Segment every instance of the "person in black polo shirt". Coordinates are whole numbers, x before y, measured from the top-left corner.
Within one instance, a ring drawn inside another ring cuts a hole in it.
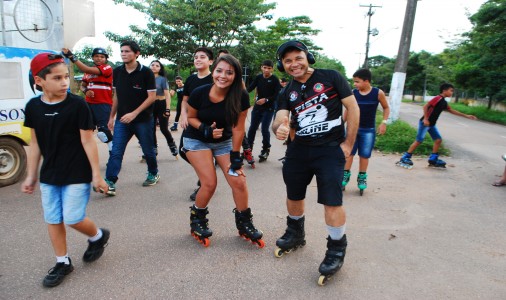
[[[160,177],[158,172],[153,133],[153,104],[156,98],[156,89],[155,76],[149,67],[144,66],[137,61],[137,58],[140,54],[140,47],[135,41],[126,41],[121,44],[121,57],[124,64],[114,69],[113,74],[113,80],[114,96],[112,109],[108,125],[110,130],[114,130],[113,143],[112,151],[107,164],[106,175],[106,181],[109,186],[108,195],[114,196],[116,192],[115,184],[118,179],[118,175],[120,171],[123,157],[127,145],[133,134],[137,137],[141,146],[148,168],[148,174],[147,179],[143,182],[143,186],[151,186],[156,184]]]
[[[263,147],[260,156],[259,154],[260,162],[265,161],[269,154],[271,145],[270,142],[270,133],[269,129],[274,113],[274,104],[281,87],[279,80],[273,73],[273,62],[270,60],[266,60],[262,62],[261,70],[263,72],[257,76],[248,88],[248,92],[250,92],[256,88],[255,104],[251,113],[251,123],[247,135],[249,144],[253,150],[253,148],[256,132],[261,122],[262,125],[261,130],[263,139],[262,140]]]
[[[286,185],[287,197],[287,230],[276,242],[277,248],[275,255],[279,257],[295,248],[305,245],[304,216],[304,207],[307,187],[316,175],[318,202],[324,206],[324,215],[328,233],[326,255],[319,268],[321,275],[318,282],[322,286],[327,279],[339,270],[343,264],[347,245],[347,238],[345,234],[346,216],[342,200],[343,194],[341,190],[345,160],[350,154],[357,134],[359,117],[359,107],[347,81],[341,74],[334,70],[316,69],[309,65],[315,63],[314,57],[303,43],[296,41],[290,41],[281,45],[277,50],[278,69],[294,77],[279,96],[278,109],[272,128],[278,139],[284,141],[290,133],[292,143],[288,145],[283,171],[283,178]],[[347,133],[345,136],[343,116],[343,106],[347,111]]]

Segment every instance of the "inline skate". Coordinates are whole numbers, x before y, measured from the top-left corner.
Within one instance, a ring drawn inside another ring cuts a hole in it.
[[[351,173],[349,170],[344,170],[343,177],[342,186],[342,190],[345,191],[346,186],[349,182],[350,181]]]
[[[250,241],[254,244],[258,245],[259,248],[264,248],[266,243],[262,240],[263,232],[255,228],[252,221],[253,215],[251,214],[251,210],[252,209],[248,208],[240,213],[237,209],[233,210],[235,217],[236,227],[240,236],[246,240]]]
[[[267,160],[268,157],[270,152],[270,148],[266,148],[264,147],[261,151],[260,155],[259,156],[259,162],[263,162]]]
[[[347,241],[345,234],[340,240],[332,240],[329,235],[327,238],[327,250],[323,262],[320,264],[319,269],[320,274],[318,281],[318,285],[323,286],[342,266],[344,262],[344,258],[346,253]]]
[[[405,152],[401,158],[400,161],[396,162],[396,165],[407,169],[412,169],[413,167],[413,163],[411,159],[412,155],[411,153]]]
[[[195,207],[193,204],[190,208],[191,212],[190,217],[191,235],[200,243],[205,247],[209,247],[210,243],[209,237],[212,236],[212,232],[209,228],[208,224],[208,220],[205,216],[209,213],[207,208],[200,209]]]
[[[437,153],[432,153],[429,158],[428,161],[429,165],[428,166],[433,168],[440,169],[446,169],[446,162],[440,159],[439,158],[439,154]]]
[[[367,173],[363,172],[359,172],[358,176],[357,177],[357,185],[360,191],[360,195],[362,196],[364,191],[367,187]]]
[[[254,170],[255,167],[255,162],[254,158],[252,154],[252,149],[250,148],[246,149],[243,149],[243,157],[247,162]]]
[[[305,217],[295,220],[287,216],[287,228],[283,236],[279,238],[276,242],[277,249],[274,251],[275,257],[281,258],[285,253],[289,253],[300,247],[302,247],[306,244],[304,226]]]

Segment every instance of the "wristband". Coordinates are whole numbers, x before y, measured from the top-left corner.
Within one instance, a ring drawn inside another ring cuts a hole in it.
[[[239,151],[230,151],[230,160],[231,166],[230,164],[230,169],[235,171],[241,169],[243,165],[243,158],[241,158]]]
[[[387,124],[387,120],[382,120],[382,122],[380,123]]]

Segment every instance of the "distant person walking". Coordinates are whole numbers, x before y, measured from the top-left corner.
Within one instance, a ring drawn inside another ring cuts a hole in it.
[[[116,192],[116,185],[121,168],[124,154],[129,141],[134,134],[139,141],[146,160],[148,171],[147,177],[142,186],[153,186],[159,181],[158,166],[155,153],[155,147],[153,135],[153,104],[156,98],[156,89],[155,76],[151,70],[137,61],[140,51],[139,45],[133,41],[124,41],[120,46],[123,65],[115,68],[113,74],[113,86],[115,91],[112,109],[108,125],[110,129],[114,129],[113,144],[112,152],[107,163],[106,180],[109,186],[108,195],[114,196]]]
[[[82,79],[80,90],[84,93],[86,101],[90,107],[93,117],[93,122],[97,129],[97,136],[100,141],[107,144],[110,153],[112,149],[112,134],[108,127],[108,123],[112,105],[112,80],[113,68],[107,62],[109,57],[107,51],[103,48],[93,48],[92,55],[94,66],[88,66],[77,59],[69,49],[63,47],[62,52],[64,56],[70,59],[81,71],[85,73]]]
[[[169,89],[164,66],[159,60],[155,60],[150,63],[150,68],[153,72],[155,76],[156,88],[156,99],[153,108],[153,115],[155,124],[158,123],[160,130],[164,136],[173,156],[178,156],[178,150],[175,142],[168,128],[168,119],[170,116],[170,106],[171,98],[169,93]],[[156,134],[156,125],[153,126],[155,153],[158,154],[158,146]]]

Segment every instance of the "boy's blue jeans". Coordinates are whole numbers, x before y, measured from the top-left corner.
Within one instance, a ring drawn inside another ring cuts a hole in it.
[[[158,173],[154,142],[153,129],[154,123],[153,118],[151,118],[144,122],[136,122],[128,124],[123,123],[118,120],[115,121],[112,150],[107,164],[106,175],[106,179],[115,182],[117,181],[126,147],[133,135],[135,135],[138,139],[145,157],[149,173],[154,174]]]

